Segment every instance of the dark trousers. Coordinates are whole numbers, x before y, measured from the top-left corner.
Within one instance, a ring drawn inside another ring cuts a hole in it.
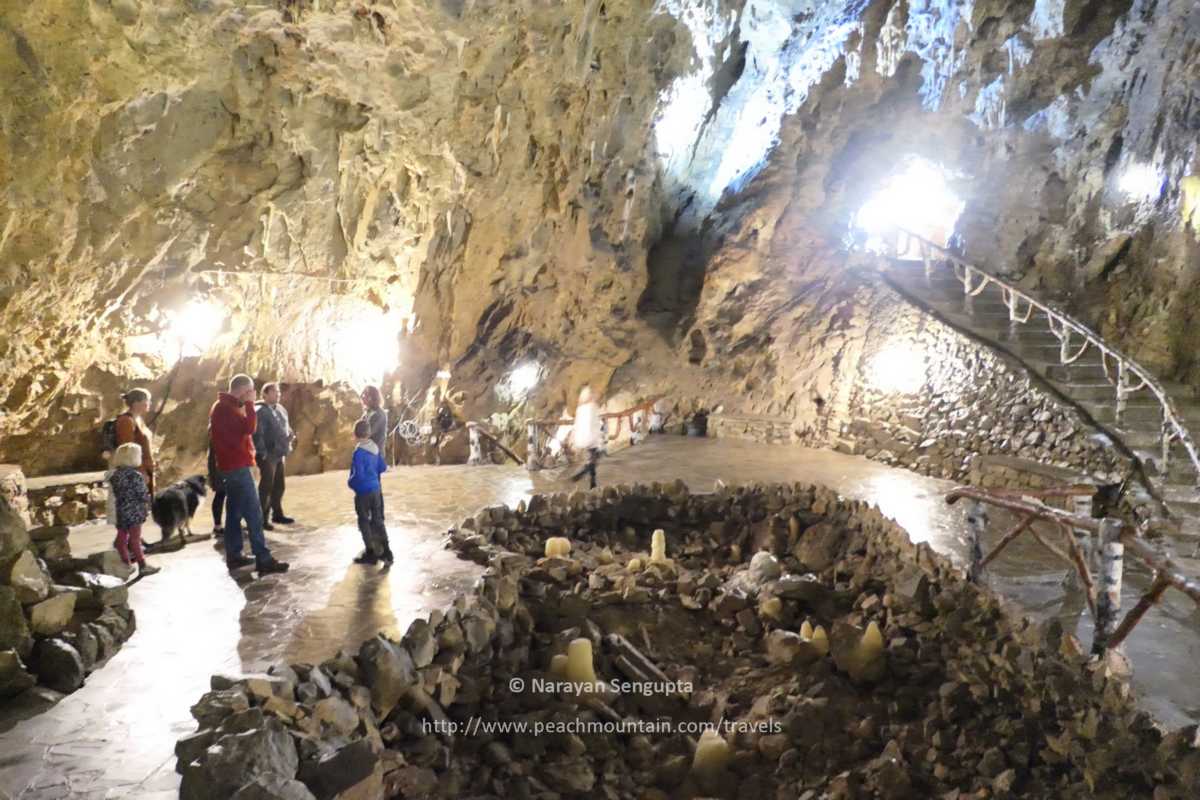
[[[596,466],[601,454],[600,448],[588,448],[588,461],[581,470],[573,476],[572,481],[576,482],[581,479],[584,475],[589,475],[590,479],[590,488],[594,489],[597,485],[597,477]]]
[[[243,543],[241,523],[245,518],[249,534],[251,549],[258,564],[270,563],[273,559],[266,543],[263,531],[263,518],[255,484],[249,467],[243,467],[224,474],[227,504],[224,534],[227,560],[241,555]]]
[[[226,501],[226,493],[224,489],[217,489],[214,494],[212,502],[212,513],[215,529],[221,528],[222,519]]]
[[[281,501],[285,490],[285,459],[258,458],[257,463],[260,470],[260,479],[258,487],[258,492],[263,518],[268,520],[272,513],[276,520],[284,516],[281,505]]]
[[[384,506],[382,492],[377,491],[367,494],[355,494],[355,507],[358,525],[367,552],[379,557],[391,552],[384,520]]]

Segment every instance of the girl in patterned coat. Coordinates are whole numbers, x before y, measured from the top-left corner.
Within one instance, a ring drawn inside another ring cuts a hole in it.
[[[114,468],[108,477],[114,499],[117,534],[113,545],[126,565],[136,562],[139,568],[139,576],[152,575],[160,570],[146,563],[141,541],[141,526],[147,519],[151,498],[146,479],[140,470],[142,459],[141,447],[135,443],[125,443],[117,447],[113,459]]]

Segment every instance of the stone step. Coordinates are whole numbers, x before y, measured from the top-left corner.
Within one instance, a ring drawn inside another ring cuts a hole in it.
[[[1196,480],[1197,471],[1185,454],[1181,454],[1177,458],[1173,452],[1165,478],[1167,483],[1186,483]],[[1147,470],[1156,481],[1162,481],[1163,477],[1158,465],[1161,460],[1161,451],[1157,448],[1132,448],[1131,452],[1146,466]]]
[[[1052,381],[1069,383],[1082,382],[1093,382],[1093,379],[1103,379],[1105,370],[1098,364],[1083,363],[1077,362],[1066,366],[1056,362],[1039,361],[1032,359],[1027,359],[1027,363],[1037,371]]]
[[[1138,402],[1128,401],[1121,420],[1122,425],[1141,427],[1161,425],[1163,413],[1162,408],[1153,398],[1150,402]],[[1075,398],[1101,424],[1117,424],[1116,403],[1114,399],[1106,402],[1085,401]],[[1200,427],[1200,409],[1193,405],[1177,406],[1183,425],[1190,430],[1194,427]]]

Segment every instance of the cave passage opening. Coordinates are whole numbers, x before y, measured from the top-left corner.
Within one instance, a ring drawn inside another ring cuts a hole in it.
[[[944,167],[924,157],[911,155],[901,161],[897,169],[882,180],[879,186],[855,214],[851,225],[857,237],[865,237],[865,248],[870,252],[889,253],[900,259],[913,259],[921,257],[914,246],[901,233],[915,234],[944,247],[950,240],[966,202],[950,187],[952,174]]]

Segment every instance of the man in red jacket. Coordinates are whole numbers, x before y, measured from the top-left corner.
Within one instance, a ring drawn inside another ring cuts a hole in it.
[[[256,393],[253,381],[248,375],[238,374],[230,380],[228,393],[220,393],[210,412],[211,443],[217,468],[224,478],[227,504],[224,535],[227,564],[231,571],[254,564],[259,575],[286,572],[290,564],[275,560],[267,546],[263,532],[263,518],[256,485],[250,468],[256,462],[252,436],[256,427],[255,403]],[[254,559],[242,556],[241,521],[245,518]]]

